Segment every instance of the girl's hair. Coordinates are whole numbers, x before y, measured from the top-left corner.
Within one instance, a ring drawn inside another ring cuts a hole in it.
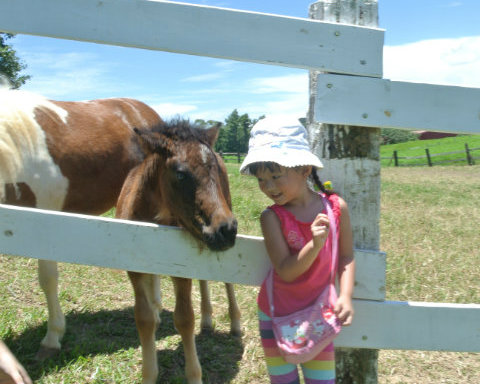
[[[334,190],[330,189],[326,189],[322,182],[320,180],[316,171],[316,168],[312,168],[311,176],[315,185],[324,193],[327,195],[331,195],[336,193]]]
[[[249,173],[255,176],[259,170],[267,169],[272,172],[279,170],[282,166],[277,163],[273,162],[256,162],[248,165],[248,169]],[[331,195],[335,193],[335,191],[330,189],[326,189],[325,187],[319,178],[315,167],[312,166],[312,171],[310,175],[311,180],[315,186],[325,194],[327,195]],[[292,167],[295,169],[299,169],[304,166]]]

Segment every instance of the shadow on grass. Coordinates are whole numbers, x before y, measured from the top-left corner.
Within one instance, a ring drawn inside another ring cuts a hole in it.
[[[28,329],[18,337],[8,337],[4,340],[35,381],[47,375],[75,362],[83,357],[112,354],[118,351],[136,349],[140,345],[134,319],[133,308],[127,308],[122,310],[115,310],[91,312],[72,312],[66,315],[67,331],[63,339],[61,352],[57,355],[42,362],[35,361],[35,356],[41,341],[46,332],[47,326],[46,322],[40,326]],[[203,383],[208,384],[218,384],[230,382],[238,372],[238,362],[242,359],[243,349],[241,339],[226,333],[214,332],[212,333],[202,333],[196,337],[197,350],[203,371]],[[184,383],[184,368],[185,364],[182,343],[175,343],[174,348],[157,350],[157,359],[160,372],[157,383]],[[174,327],[172,311],[163,310],[160,315],[161,323],[156,335],[158,341],[177,333]]]

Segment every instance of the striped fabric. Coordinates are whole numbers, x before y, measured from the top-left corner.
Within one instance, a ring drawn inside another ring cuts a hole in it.
[[[268,371],[270,376],[270,380],[272,384],[300,384],[300,380],[297,366],[285,361],[276,345],[273,331],[271,318],[258,309],[259,325],[261,340],[264,351]],[[335,384],[335,359],[333,342],[325,350],[321,352],[312,360],[306,363],[300,364],[305,380],[305,384]]]

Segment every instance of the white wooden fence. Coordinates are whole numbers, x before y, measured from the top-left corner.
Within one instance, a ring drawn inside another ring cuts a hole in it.
[[[458,132],[480,133],[480,89],[394,82],[382,78],[383,30],[322,22],[313,20],[159,1],[130,0],[0,0],[0,31],[23,34],[29,34],[199,55],[332,72],[318,76],[319,89],[315,112],[316,120],[327,123],[412,129],[431,129]],[[255,285],[260,285],[270,264],[261,239],[239,235],[235,248],[222,253],[201,252],[182,230],[154,225],[0,205],[0,253],[128,270]],[[381,251],[355,250],[358,269],[355,293],[356,318],[354,325],[343,331],[335,345],[340,346],[379,349],[408,349],[480,352],[480,304],[466,305],[385,301],[385,256]]]

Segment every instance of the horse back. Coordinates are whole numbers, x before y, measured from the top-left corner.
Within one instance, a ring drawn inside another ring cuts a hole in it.
[[[81,102],[49,101],[38,97],[36,101],[17,106],[16,114],[24,113],[29,117],[16,119],[19,126],[12,130],[24,130],[25,140],[30,141],[31,146],[18,146],[20,169],[10,181],[19,185],[27,192],[19,199],[20,188],[16,188],[16,194],[10,193],[10,202],[7,189],[7,203],[19,203],[13,200],[22,200],[24,196],[32,201],[32,194],[38,207],[90,214],[103,213],[114,205],[129,170],[143,161],[144,156],[133,131],[133,127],[149,129],[160,123],[161,119],[156,112],[146,105],[136,100],[123,98],[103,99]],[[25,131],[25,125],[32,125],[29,129]],[[22,111],[22,107],[27,107],[28,111]]]

